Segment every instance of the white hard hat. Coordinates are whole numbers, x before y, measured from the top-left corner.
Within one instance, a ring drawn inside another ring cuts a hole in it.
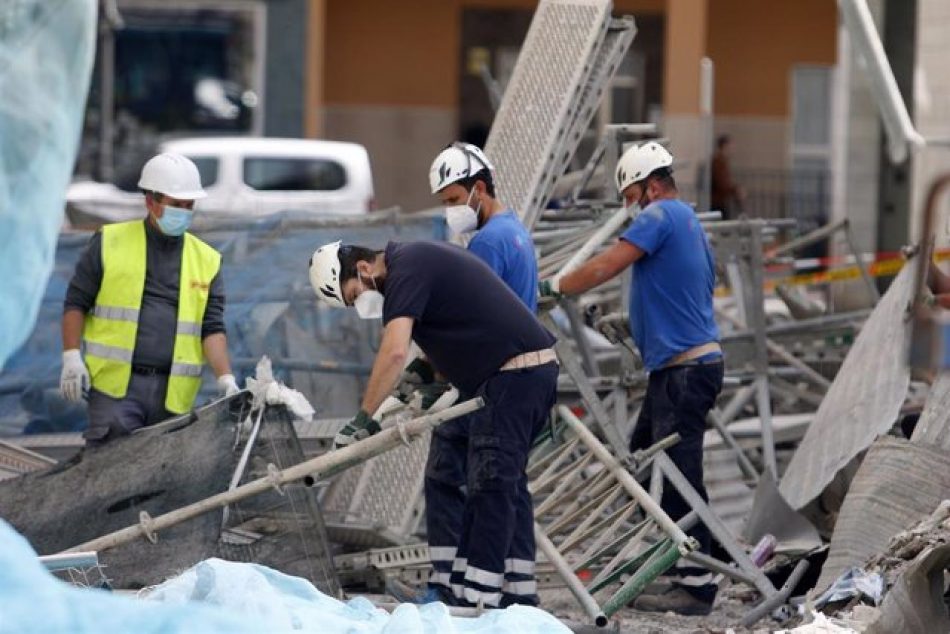
[[[432,194],[436,194],[449,185],[477,173],[483,169],[488,169],[491,173],[494,169],[482,150],[473,144],[457,142],[445,148],[435,159],[430,167],[429,176],[430,185]]]
[[[630,185],[644,180],[653,172],[658,169],[671,166],[673,162],[673,157],[668,150],[654,140],[641,145],[632,147],[623,154],[618,162],[617,170],[615,176],[618,191],[622,193]]]
[[[194,200],[201,199],[207,196],[201,185],[199,172],[195,164],[188,158],[182,155],[174,153],[162,153],[150,159],[143,168],[138,185],[140,189],[159,193],[182,200]]]
[[[339,256],[342,241],[337,241],[319,247],[312,255],[309,266],[309,275],[311,284],[317,297],[333,307],[346,307],[343,297],[340,279],[341,267]]]

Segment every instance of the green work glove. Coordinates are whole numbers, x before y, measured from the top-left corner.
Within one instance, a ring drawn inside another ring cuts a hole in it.
[[[560,291],[559,284],[559,278],[556,277],[548,279],[540,280],[538,285],[539,291],[539,297],[543,299],[546,298],[560,299],[563,295]]]
[[[408,402],[412,395],[420,386],[433,383],[435,380],[435,371],[429,362],[421,358],[416,358],[405,369],[395,390],[395,396],[405,403]]]
[[[333,443],[333,449],[341,448],[369,437],[377,433],[381,430],[380,424],[375,420],[368,413],[361,409],[356,416],[339,431],[335,437]]]
[[[421,409],[425,411],[429,410],[444,393],[451,389],[451,384],[446,382],[434,382],[422,385],[417,388],[416,393],[421,395]]]

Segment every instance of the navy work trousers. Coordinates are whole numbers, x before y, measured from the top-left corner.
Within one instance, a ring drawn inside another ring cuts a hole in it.
[[[175,415],[165,409],[168,375],[156,374],[151,375],[132,373],[125,397],[119,400],[94,389],[90,389],[88,404],[89,426],[83,434],[88,447],[99,446],[118,437],[125,436],[140,428],[160,422]]]
[[[662,369],[650,372],[647,392],[630,443],[631,451],[646,448],[673,433],[679,433],[682,440],[666,451],[670,458],[701,497],[709,501],[703,482],[703,440],[706,427],[706,416],[715,403],[722,386],[724,367],[721,360]],[[708,570],[679,562],[673,573],[678,576],[676,583],[701,600],[712,602],[717,589]],[[660,507],[676,522],[692,509],[670,483],[665,483]],[[711,535],[705,524],[699,523],[687,533],[699,541],[701,553],[710,554]]]
[[[534,521],[532,501],[527,488],[526,463],[533,441],[546,423],[556,398],[557,364],[550,363],[532,368],[495,373],[481,386],[476,395],[485,399],[485,406],[454,425],[442,426],[434,433],[426,471],[425,484],[430,551],[434,570],[429,584],[443,590],[447,585],[458,605],[474,605],[481,601],[487,606],[498,607],[514,603],[536,604]]]

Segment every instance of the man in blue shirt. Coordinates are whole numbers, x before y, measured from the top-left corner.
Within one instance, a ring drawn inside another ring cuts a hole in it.
[[[434,242],[390,243],[383,252],[337,243],[318,248],[311,261],[310,277],[317,296],[334,307],[354,306],[362,318],[383,318],[383,335],[359,414],[336,435],[335,446],[343,446],[378,432],[381,426],[371,416],[394,388],[404,367],[411,341],[415,341],[433,364],[462,394],[483,397],[486,406],[469,416],[464,464],[439,466],[461,469],[467,490],[463,499],[456,554],[448,578],[430,586],[440,599],[452,605],[502,607],[514,603],[536,603],[536,584],[533,573],[534,543],[520,543],[521,523],[533,521],[525,469],[532,442],[546,422],[555,400],[558,368],[553,348],[554,338],[523,303],[483,261],[458,246]],[[531,562],[532,569],[518,562]]]
[[[514,210],[496,199],[493,168],[486,156],[477,146],[456,142],[444,149],[433,161],[429,174],[430,187],[433,195],[437,195],[445,207],[446,221],[451,231],[458,236],[469,237],[468,249],[486,263],[522,300],[535,313],[537,308],[537,266],[533,240]]]
[[[488,265],[533,313],[537,308],[537,268],[533,240],[512,208],[505,207],[495,196],[493,168],[485,154],[476,145],[457,142],[448,146],[434,159],[429,172],[430,189],[445,206],[446,221],[452,233],[468,240],[468,250]],[[390,583],[389,592],[401,601],[427,602],[444,598],[462,583],[460,579],[452,580],[453,570],[463,567],[457,556],[466,498],[467,458],[469,450],[469,417],[459,417],[433,430],[424,481],[427,534],[432,571],[426,592],[417,596],[411,589],[396,581]],[[520,603],[535,604],[537,600],[533,578],[535,548],[531,499],[527,497],[517,499],[515,532],[509,554],[506,558],[505,592],[518,598]],[[400,388],[404,393],[417,386],[436,383],[436,373],[426,359],[416,359],[406,369],[411,384]]]
[[[713,315],[714,259],[704,231],[691,207],[680,201],[670,167],[674,158],[659,143],[649,142],[626,151],[618,163],[616,183],[628,206],[637,202],[642,209],[617,243],[569,274],[540,283],[542,296],[577,295],[605,282],[633,265],[633,276],[629,309],[630,328],[649,374],[648,390],[631,440],[631,451],[646,447],[677,431],[682,439],[667,453],[700,495],[707,500],[703,484],[702,447],[706,416],[722,388],[723,366],[718,330]],[[638,609],[686,614],[709,614],[717,589],[708,570],[678,563],[673,590],[660,595],[640,596],[633,606]],[[665,487],[661,506],[675,522],[691,509],[673,487]],[[703,524],[689,532],[699,541],[702,552],[709,553],[711,534]]]

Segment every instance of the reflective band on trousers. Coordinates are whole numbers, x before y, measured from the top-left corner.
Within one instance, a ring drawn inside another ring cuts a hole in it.
[[[497,573],[480,569],[470,565],[465,568],[464,580],[473,582],[482,585],[496,588],[500,588],[504,581],[504,577],[503,573]]]
[[[522,559],[509,558],[505,560],[505,573],[512,573],[528,575],[533,575],[535,572],[536,566],[534,561]]]
[[[533,580],[531,581],[504,582],[503,592],[508,594],[526,596],[531,596],[537,594],[537,582]]]
[[[487,606],[494,607],[498,607],[500,604],[502,596],[500,592],[494,593],[485,593],[469,587],[465,587],[463,590],[462,598],[471,603],[476,604],[480,602]]]
[[[111,306],[97,305],[91,311],[92,315],[101,318],[121,321],[138,322],[140,310],[136,309]]]
[[[105,359],[109,359],[126,363],[131,363],[133,357],[134,351],[96,342],[87,341],[85,346],[87,355],[93,355]]]

